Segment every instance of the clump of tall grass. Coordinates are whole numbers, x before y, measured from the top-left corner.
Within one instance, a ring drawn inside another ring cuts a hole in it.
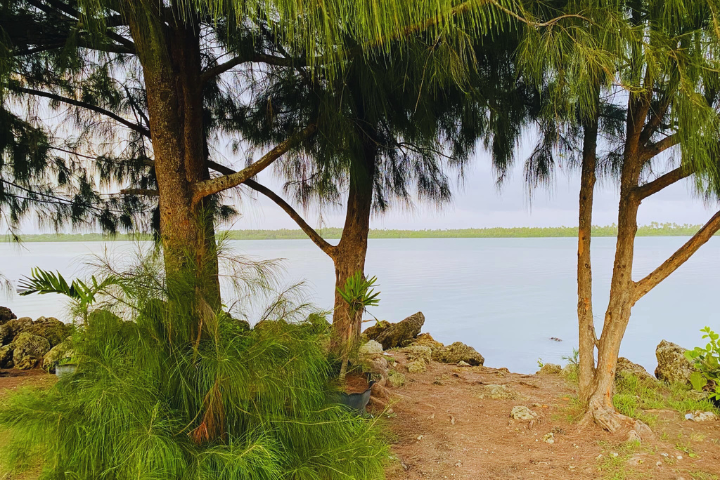
[[[339,406],[328,403],[332,375],[321,343],[327,334],[327,322],[315,314],[300,322],[278,316],[298,312],[288,307],[287,296],[263,314],[265,321],[250,330],[247,323],[197,301],[197,281],[193,278],[164,281],[156,269],[144,264],[125,276],[113,271],[120,287],[108,293],[103,307],[90,313],[84,325],[80,325],[73,340],[78,362],[77,372],[60,379],[51,389],[24,390],[1,400],[0,427],[9,432],[10,444],[3,449],[9,463],[18,471],[41,462],[42,479],[249,479],[383,479],[383,464],[388,455],[375,422],[352,415]]]

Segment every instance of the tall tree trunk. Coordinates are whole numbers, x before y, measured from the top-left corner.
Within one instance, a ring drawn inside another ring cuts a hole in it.
[[[578,299],[577,309],[579,329],[579,394],[581,402],[586,405],[590,396],[595,367],[594,353],[596,340],[593,315],[592,294],[591,239],[593,204],[596,179],[598,121],[596,116],[594,120],[588,123],[584,128],[582,167],[579,200],[578,261],[577,265]]]
[[[332,352],[343,359],[360,337],[363,311],[352,312],[349,306],[337,292],[337,288],[344,289],[347,280],[357,272],[364,272],[373,196],[373,183],[376,167],[377,147],[372,139],[366,138],[363,142],[363,161],[352,166],[345,222],[341,239],[335,250],[333,259],[335,265],[336,285],[333,319],[333,333]]]
[[[627,419],[615,411],[613,404],[614,381],[620,345],[628,324],[632,307],[635,302],[634,291],[635,285],[632,279],[632,271],[634,255],[634,243],[637,230],[637,215],[640,202],[635,193],[639,177],[640,166],[635,155],[626,155],[621,178],[621,184],[616,252],[611,283],[610,298],[604,321],[603,329],[598,348],[598,362],[592,385],[592,392],[588,400],[589,412],[600,426],[610,431],[615,431],[622,426],[622,421]]]
[[[196,284],[201,297],[213,307],[220,306],[220,294],[218,285],[216,250],[211,212],[207,211],[208,201],[193,202],[193,185],[210,177],[204,151],[204,131],[202,123],[202,109],[201,58],[199,40],[199,27],[187,21],[164,19],[163,14],[156,6],[153,12],[138,8],[138,13],[129,19],[130,28],[142,67],[147,91],[149,117],[159,195],[160,227],[166,273],[169,281],[180,276],[186,276],[189,268],[198,276]]]

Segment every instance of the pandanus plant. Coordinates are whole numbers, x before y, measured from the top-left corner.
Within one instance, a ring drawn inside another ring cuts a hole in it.
[[[357,271],[354,275],[348,278],[343,289],[337,287],[337,291],[340,296],[348,305],[348,314],[351,320],[360,315],[369,307],[379,305],[379,298],[380,292],[375,292],[373,287],[377,281],[377,277],[366,278],[361,271]],[[344,339],[346,347],[342,353],[342,362],[340,376],[342,382],[345,378],[350,351],[353,346],[350,341],[352,339]],[[353,322],[354,325],[360,326],[361,322]],[[359,332],[352,337],[359,338]]]

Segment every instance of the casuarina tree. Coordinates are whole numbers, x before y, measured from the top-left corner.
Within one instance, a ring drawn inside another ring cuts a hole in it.
[[[3,202],[10,223],[16,224],[23,212],[52,208],[58,224],[68,218],[76,222],[99,217],[104,228],[131,227],[133,216],[147,200],[130,199],[126,196],[158,193],[153,217],[160,235],[169,279],[188,266],[198,271],[198,292],[211,306],[220,304],[215,253],[213,220],[219,209],[221,193],[246,181],[317,132],[317,119],[302,117],[303,123],[288,124],[280,142],[269,146],[269,152],[238,173],[212,164],[212,132],[222,132],[229,124],[211,113],[213,106],[233,101],[224,81],[234,82],[239,71],[254,66],[261,76],[266,65],[305,66],[310,79],[339,79],[353,56],[387,55],[390,43],[400,43],[422,31],[462,50],[465,37],[482,33],[501,16],[515,8],[512,2],[454,1],[334,2],[322,7],[306,0],[217,2],[212,0],[155,2],[145,1],[7,0],[2,4],[2,111],[13,121],[3,122],[5,138],[8,177],[13,185]],[[91,187],[97,171],[106,173],[101,180],[112,186],[126,181],[125,197],[104,198]],[[87,173],[87,181],[71,183],[68,163]],[[272,56],[269,42],[284,44],[285,52]],[[61,109],[66,116],[46,118],[47,108]],[[53,166],[57,170],[55,178],[46,177]],[[34,181],[41,174],[45,183]]]
[[[573,43],[564,38],[538,37],[526,45],[525,55],[529,54],[533,45],[548,45],[556,54],[544,58],[556,59],[544,73],[543,81],[550,92],[548,108],[564,115],[545,116],[543,140],[529,164],[528,174],[534,181],[551,172],[554,151],[575,152],[581,166],[580,209],[580,231],[578,249],[578,312],[580,345],[579,394],[588,410],[588,417],[612,432],[630,421],[616,412],[612,404],[614,380],[620,346],[634,304],[684,263],[720,229],[720,213],[716,214],[688,241],[652,272],[638,280],[633,280],[633,263],[638,210],[643,200],[688,177],[692,177],[699,192],[710,199],[718,194],[718,140],[719,136],[717,56],[718,38],[714,22],[716,10],[711,2],[661,2],[647,1],[613,5],[604,11],[602,24],[582,10],[565,12],[577,15],[579,28]],[[610,293],[601,335],[597,335],[594,327],[591,290],[590,235],[594,186],[597,172],[606,173],[619,181],[618,234]],[[571,51],[562,52],[562,45],[572,45]]]
[[[297,223],[315,244],[333,260],[335,267],[334,340],[333,351],[343,356],[359,338],[363,312],[351,309],[340,293],[349,278],[364,270],[372,212],[381,213],[398,203],[410,203],[414,198],[440,205],[451,198],[450,169],[461,175],[478,142],[483,142],[499,157],[511,154],[526,115],[524,111],[532,104],[532,91],[518,81],[511,57],[519,35],[517,26],[506,25],[505,32],[496,31],[464,53],[438,38],[418,35],[414,44],[398,45],[386,56],[353,59],[341,77],[310,81],[302,70],[275,67],[276,75],[268,82],[258,82],[254,105],[250,106],[244,137],[263,143],[272,143],[281,135],[288,117],[302,115],[309,105],[316,105],[312,112],[320,119],[318,133],[306,146],[278,163],[279,173],[287,180],[286,189],[302,207],[345,203],[345,221],[339,244],[333,245],[323,239],[281,195],[254,181],[244,182],[247,186],[272,199]]]

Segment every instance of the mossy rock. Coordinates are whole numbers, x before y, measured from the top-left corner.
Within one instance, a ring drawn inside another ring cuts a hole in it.
[[[53,317],[40,317],[31,327],[27,328],[27,332],[46,338],[49,341],[51,348],[63,342],[66,337],[71,333],[72,325],[68,325]]]
[[[656,349],[656,356],[658,365],[655,371],[655,376],[660,380],[670,383],[676,383],[691,384],[690,377],[695,370],[691,362],[684,355],[686,349],[663,339]]]
[[[387,321],[383,320],[378,322],[374,325],[366,329],[362,334],[369,340],[374,340],[384,331],[392,325]]]
[[[408,346],[424,346],[429,347],[433,350],[444,347],[444,344],[435,340],[429,333],[421,333],[414,339],[410,342]]]
[[[74,356],[74,351],[72,347],[71,339],[67,339],[54,347],[43,356],[42,368],[50,373],[54,373],[56,367],[62,360],[71,360]]]
[[[643,380],[651,381],[655,381],[655,378],[646,371],[645,368],[640,365],[634,363],[624,357],[619,357],[618,360],[616,370],[616,380],[624,376],[631,375]]]
[[[413,339],[418,336],[424,323],[425,318],[422,312],[418,312],[397,323],[392,324],[381,332],[375,339],[379,343],[382,345],[385,350],[403,346]]]
[[[15,314],[7,307],[1,307],[0,305],[0,324],[3,324],[10,320],[16,319],[17,318]]]
[[[16,336],[28,329],[33,325],[32,319],[29,317],[20,317],[22,318],[10,320],[1,325],[0,326],[0,345],[7,345],[13,342]]]
[[[460,342],[456,342],[451,345],[433,350],[432,355],[432,359],[438,362],[445,363],[456,364],[463,361],[473,366],[479,366],[484,364],[484,357],[473,348]]]
[[[23,332],[14,339],[13,346],[13,360],[15,368],[22,370],[30,369],[35,367],[41,362],[43,358],[51,349],[49,341],[45,338],[28,332]]]
[[[406,381],[405,375],[395,370],[390,370],[388,373],[388,377],[387,382],[390,386],[394,388],[398,388],[404,385]]]
[[[14,347],[13,344],[0,347],[0,368],[11,368],[14,366],[13,357],[13,353]]]
[[[545,363],[537,373],[538,374],[559,374],[562,372],[562,368],[559,364]]]
[[[421,359],[417,359],[407,364],[406,367],[409,373],[424,373],[427,369],[427,363]]]
[[[419,360],[429,363],[431,360],[432,354],[432,350],[430,347],[421,345],[412,345],[414,346],[407,347],[401,350],[403,352],[407,355],[408,360],[412,361]]]

